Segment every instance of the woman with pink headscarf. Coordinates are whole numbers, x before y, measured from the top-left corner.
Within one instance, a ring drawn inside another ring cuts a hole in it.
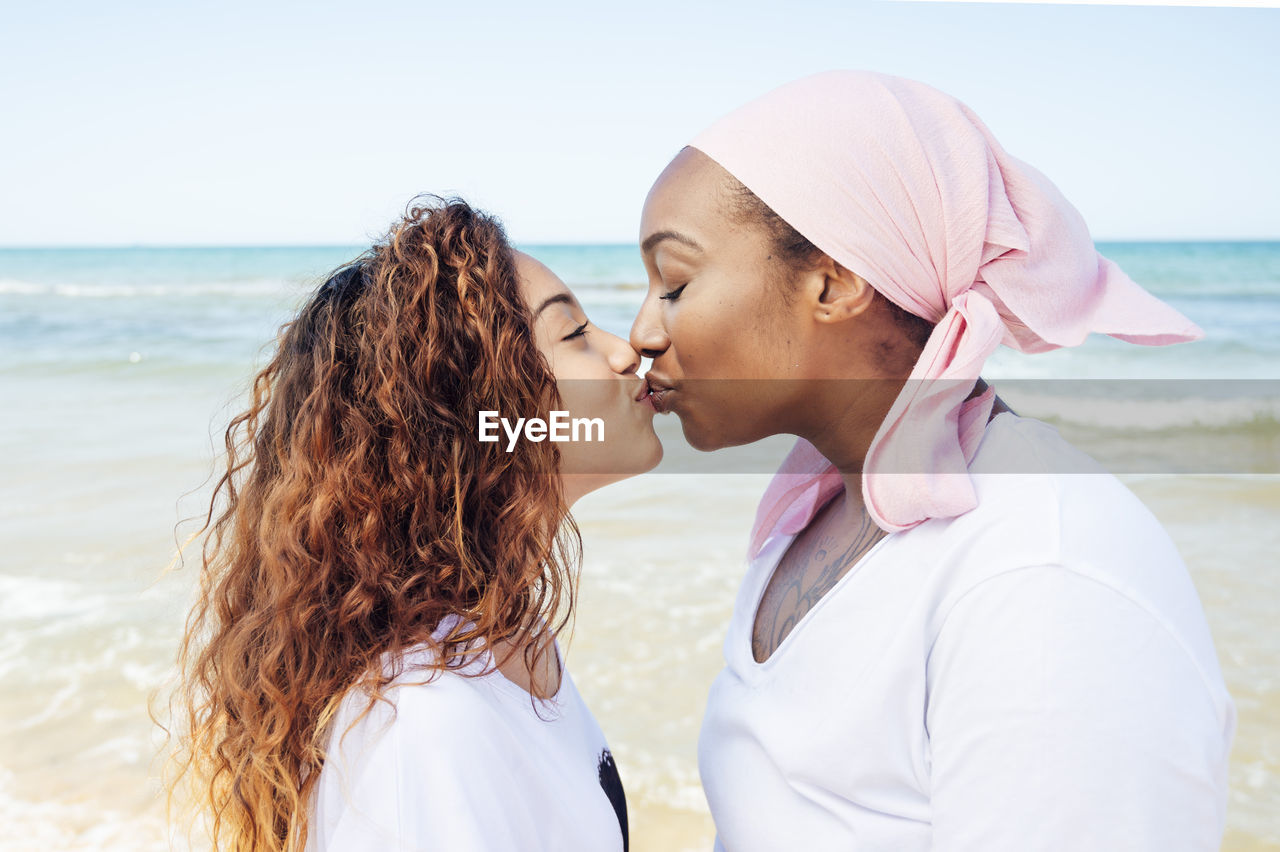
[[[799,439],[763,496],[751,537],[750,560],[724,646],[725,667],[711,688],[699,748],[700,770],[721,847],[730,850],[919,850],[1216,849],[1224,826],[1227,759],[1236,719],[1196,592],[1166,532],[1135,496],[1047,425],[1012,413],[979,378],[985,359],[1001,344],[1029,353],[1079,344],[1093,331],[1145,346],[1195,340],[1201,331],[1098,254],[1080,215],[1042,174],[1007,154],[968,107],[922,83],[866,72],[829,72],[793,82],[723,117],[680,152],[655,183],[644,206],[641,237],[650,290],[631,331],[631,345],[654,360],[648,379],[655,406],[678,415],[688,442],[705,451],[790,433]]]

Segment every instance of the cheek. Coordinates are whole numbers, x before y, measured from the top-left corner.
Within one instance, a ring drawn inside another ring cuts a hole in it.
[[[603,355],[591,350],[579,352],[561,352],[555,364],[555,373],[558,390],[565,409],[577,416],[607,416],[611,407],[615,407],[618,394],[618,384]]]
[[[589,384],[593,380],[608,377],[609,373],[607,361],[593,346],[569,343],[555,347],[553,356],[549,359],[554,377],[559,385]]]
[[[616,395],[616,388],[611,388],[608,380],[582,378],[559,383],[560,394],[565,407],[574,417],[603,417],[608,421],[612,414],[610,403]],[[611,389],[615,391],[612,395],[608,394]]]
[[[771,376],[776,372],[774,360],[785,359],[788,343],[781,302],[761,291],[761,286],[749,284],[739,288],[728,286],[705,294],[686,309],[678,311],[669,323],[668,332],[685,376],[726,377],[745,379]]]

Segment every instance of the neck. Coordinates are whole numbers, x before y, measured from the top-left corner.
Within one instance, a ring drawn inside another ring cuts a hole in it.
[[[567,507],[572,507],[579,499],[592,492],[618,481],[623,477],[613,473],[601,473],[597,474],[585,473],[572,474],[568,473],[561,473],[560,477],[562,490]]]
[[[501,674],[536,698],[549,699],[558,692],[562,675],[554,643],[555,636],[541,623],[537,629],[527,629],[511,639],[495,641],[490,646],[498,669]],[[531,670],[525,656],[526,649],[531,647],[537,648],[534,668]]]
[[[847,510],[855,514],[864,511],[861,497],[862,475],[866,457],[875,436],[901,390],[906,380],[876,379],[872,380],[819,382],[812,383],[819,391],[811,397],[808,420],[795,431],[798,436],[806,439],[837,468],[844,482]],[[989,386],[979,377],[967,400],[982,394]],[[991,415],[1011,410],[997,397]]]
[[[867,453],[877,432],[905,383],[904,379],[814,380],[805,383],[806,400],[803,409],[803,420],[794,430],[795,434],[809,441],[844,475],[860,478]]]

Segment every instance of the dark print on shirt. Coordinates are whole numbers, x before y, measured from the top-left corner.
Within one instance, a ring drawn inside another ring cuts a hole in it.
[[[629,845],[627,810],[624,790],[613,758],[610,751],[606,748],[600,753],[598,765],[598,777],[600,785],[613,806],[619,822],[623,843],[623,851],[627,852]]]

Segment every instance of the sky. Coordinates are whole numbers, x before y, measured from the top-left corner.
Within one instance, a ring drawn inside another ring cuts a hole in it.
[[[516,243],[634,242],[647,187],[681,146],[716,117],[788,80],[830,68],[865,68],[922,80],[962,99],[980,115],[1008,151],[1046,173],[1080,209],[1096,239],[1280,239],[1280,9],[893,2],[889,0],[682,2],[352,2],[72,3],[13,4],[5,11],[0,65],[0,246],[361,244],[381,234],[416,192],[456,194],[501,216]]]

